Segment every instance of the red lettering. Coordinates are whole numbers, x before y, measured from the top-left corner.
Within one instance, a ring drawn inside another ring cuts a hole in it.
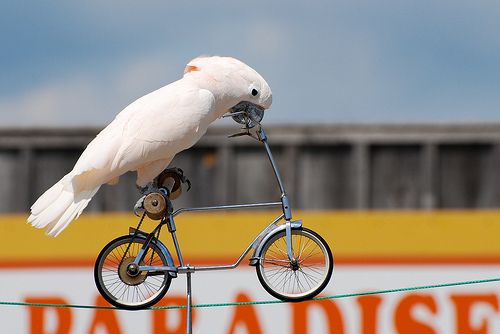
[[[378,308],[383,298],[374,295],[372,296],[364,296],[358,297],[356,301],[359,305],[361,309],[361,334],[376,334],[377,330],[377,318]]]
[[[437,307],[434,299],[431,295],[409,294],[402,298],[396,308],[395,315],[395,325],[397,333],[406,334],[412,334],[416,333],[423,334],[436,334],[436,331],[432,327],[427,324],[420,322],[413,318],[412,311],[415,306],[425,306],[431,313],[436,314],[437,312]]]
[[[328,333],[340,334],[344,333],[343,323],[341,314],[335,302],[331,300],[323,300],[319,301],[311,301],[296,303],[292,304],[293,334],[308,334],[308,310],[312,308],[318,308],[322,310],[326,316],[328,327]]]
[[[489,333],[488,326],[488,320],[483,318],[479,328],[473,328],[470,321],[471,317],[471,311],[474,305],[474,304],[481,303],[486,304],[492,308],[497,312],[499,311],[499,306],[497,296],[494,294],[483,294],[481,295],[466,294],[462,295],[451,295],[450,297],[454,304],[456,312],[456,334],[484,334]]]
[[[161,309],[159,310],[151,311],[153,323],[153,334],[183,334],[186,332],[187,320],[187,314],[186,309]],[[162,299],[160,303],[155,306],[186,305],[186,296],[170,296]],[[195,309],[193,307],[192,312],[193,324],[195,320]],[[176,315],[179,321],[173,322],[171,318]]]
[[[71,309],[65,308],[44,306],[28,307],[30,316],[29,325],[31,334],[69,334],[70,332],[72,321],[72,316]],[[57,297],[26,297],[24,301],[27,303],[42,304],[69,304],[65,299]],[[57,318],[56,326],[54,331],[48,332],[45,325],[46,313],[49,311],[54,312]]]
[[[247,333],[258,334],[263,334],[254,306],[250,305],[246,305],[244,306],[239,306],[234,308],[235,311],[227,334],[235,333],[237,329],[242,327],[245,328]],[[236,302],[251,302],[250,298],[244,293],[239,293],[236,298]]]
[[[90,326],[88,332],[88,334],[96,333],[98,328],[105,328],[107,334],[118,334],[122,333],[117,316],[115,311],[111,309],[96,309]],[[95,301],[95,306],[111,306],[101,295],[97,295]]]

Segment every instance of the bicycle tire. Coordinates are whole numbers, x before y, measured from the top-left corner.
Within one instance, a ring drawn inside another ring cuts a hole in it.
[[[286,233],[284,230],[277,233],[273,236],[263,245],[259,262],[256,267],[257,275],[260,282],[266,291],[280,300],[296,302],[306,300],[312,298],[318,294],[326,287],[332,276],[334,263],[332,253],[326,241],[317,233],[307,228],[292,230],[292,242],[294,255],[297,260],[297,265],[293,266],[288,257],[286,245]]]
[[[126,235],[117,238],[108,243],[101,251],[96,260],[94,268],[94,277],[97,288],[104,299],[116,307],[131,310],[138,310],[146,308],[155,304],[165,295],[169,288],[171,281],[171,276],[166,272],[157,273],[153,275],[148,272],[140,272],[135,276],[131,276],[127,273],[126,266],[133,260],[144,243],[145,239],[137,236],[133,239],[132,235]],[[144,261],[148,261],[148,265],[161,266],[167,266],[167,259],[157,246],[151,243],[144,257]],[[128,251],[127,248],[130,243]]]

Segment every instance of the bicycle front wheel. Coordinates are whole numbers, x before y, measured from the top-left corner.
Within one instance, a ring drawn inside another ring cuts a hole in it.
[[[331,277],[333,269],[333,257],[329,246],[321,236],[309,229],[304,228],[302,229],[292,230],[292,247],[295,260],[295,264],[290,261],[287,253],[286,232],[282,231],[273,236],[264,244],[259,263],[256,267],[257,273],[259,280],[263,286],[270,294],[279,299],[287,301],[300,301],[312,298],[322,291],[328,283]]]
[[[96,261],[94,269],[94,276],[96,285],[99,291],[104,298],[113,305],[122,308],[132,310],[137,310],[145,308],[155,304],[164,296],[170,286],[171,276],[166,272],[130,272],[129,266],[135,259],[143,245],[145,240],[137,237],[133,239],[132,236],[127,235],[118,238],[112,241],[102,249]],[[151,243],[140,265],[159,266],[168,266],[165,255],[152,243]]]

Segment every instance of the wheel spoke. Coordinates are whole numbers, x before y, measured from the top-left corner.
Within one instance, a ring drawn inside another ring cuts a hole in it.
[[[317,294],[323,289],[330,277],[332,263],[328,246],[313,233],[305,229],[303,230],[292,230],[292,245],[294,256],[296,256],[297,264],[293,265],[288,257],[286,237],[286,232],[284,231],[269,240],[264,247],[261,256],[260,264],[257,268],[258,273],[262,283],[269,291],[279,298],[284,299],[300,300]]]
[[[123,237],[110,244],[100,255],[96,265],[97,276],[96,281],[101,292],[108,300],[117,306],[128,308],[141,308],[154,303],[165,293],[170,284],[171,276],[163,272],[157,272],[153,273],[141,272],[135,276],[129,276],[126,269],[128,265],[134,261],[142,248],[144,240],[139,238],[132,241],[132,237]],[[165,256],[158,249],[155,245],[150,245],[144,256],[144,260],[139,264],[143,266],[145,261],[152,266],[168,266]]]

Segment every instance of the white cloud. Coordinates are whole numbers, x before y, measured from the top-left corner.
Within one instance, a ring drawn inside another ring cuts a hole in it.
[[[183,68],[173,68],[168,59],[147,56],[123,65],[112,71],[95,73],[80,73],[69,77],[47,82],[19,95],[0,98],[0,126],[58,126],[63,125],[80,126],[97,125],[101,126],[110,122],[119,111],[132,101],[147,93],[181,77]]]
[[[46,126],[51,126],[63,124],[67,124],[78,125],[78,113],[84,110],[92,109],[93,90],[91,82],[83,78],[73,78],[66,81],[52,82],[37,87],[21,95],[4,98],[0,101],[1,126],[7,126],[16,125],[25,126],[29,125]]]

